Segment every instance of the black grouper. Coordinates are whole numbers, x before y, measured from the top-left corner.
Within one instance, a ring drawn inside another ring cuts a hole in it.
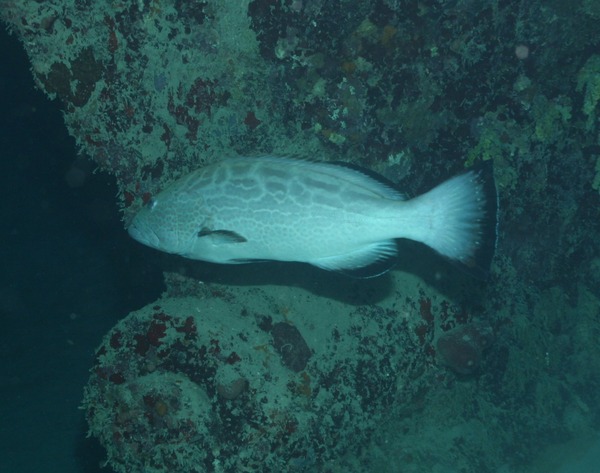
[[[496,237],[497,194],[490,162],[452,178],[418,197],[407,199],[382,178],[348,165],[280,157],[265,156],[256,158],[233,158],[203,167],[170,184],[135,215],[128,229],[129,234],[139,242],[156,249],[194,259],[226,264],[271,260],[305,262],[325,269],[351,273],[364,270],[363,275],[377,275],[390,268],[397,254],[397,239],[405,238],[421,242],[446,257],[485,272],[491,261]]]

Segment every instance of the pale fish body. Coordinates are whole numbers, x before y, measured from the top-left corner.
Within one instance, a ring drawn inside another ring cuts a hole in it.
[[[387,261],[396,255],[397,239],[405,238],[424,243],[446,257],[468,264],[474,262],[480,252],[490,253],[495,243],[496,193],[491,169],[472,170],[449,180],[421,196],[408,200],[389,185],[359,170],[338,164],[277,157],[233,158],[201,168],[172,183],[150,201],[133,219],[128,229],[130,235],[140,242],[156,249],[194,259],[226,264],[270,260],[305,262],[325,269],[349,272]],[[374,274],[383,272],[379,267]]]

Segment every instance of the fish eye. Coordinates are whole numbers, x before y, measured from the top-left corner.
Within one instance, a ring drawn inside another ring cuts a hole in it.
[[[153,210],[156,206],[157,205],[157,201],[155,199],[151,198],[150,198],[145,205],[149,210]]]

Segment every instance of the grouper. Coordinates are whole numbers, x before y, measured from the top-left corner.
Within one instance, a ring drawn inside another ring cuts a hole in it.
[[[324,269],[366,276],[378,275],[392,267],[397,257],[399,239],[410,239],[428,246],[443,256],[484,273],[489,266],[496,239],[497,194],[490,161],[451,178],[424,194],[408,199],[389,182],[372,172],[342,163],[322,162],[285,157],[238,157],[207,165],[176,180],[147,202],[133,218],[128,228],[131,237],[149,247],[188,258],[223,264],[234,264],[269,260],[307,263]]]

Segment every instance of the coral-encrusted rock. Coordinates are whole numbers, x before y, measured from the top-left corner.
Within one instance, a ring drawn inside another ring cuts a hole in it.
[[[398,395],[397,386],[409,388],[409,370],[394,368],[408,365],[418,351],[409,341],[398,343],[404,322],[393,312],[377,312],[364,308],[349,318],[346,305],[328,301],[328,318],[313,319],[310,330],[298,317],[292,325],[270,310],[272,304],[263,292],[255,290],[239,298],[240,290],[235,293],[222,289],[201,297],[166,298],[126,317],[107,335],[97,353],[96,360],[85,394],[84,404],[91,434],[99,439],[108,452],[108,464],[119,473],[279,472],[286,471],[328,471],[323,466],[358,444],[365,443],[368,433],[375,428],[389,405]],[[311,315],[317,314],[322,301],[315,300],[304,308]],[[394,372],[408,379],[398,384]]]
[[[441,361],[455,372],[462,375],[467,375],[475,373],[480,366],[484,349],[491,343],[493,336],[493,332],[491,326],[483,322],[473,322],[464,325],[460,325],[441,335],[437,341],[437,352]]]

